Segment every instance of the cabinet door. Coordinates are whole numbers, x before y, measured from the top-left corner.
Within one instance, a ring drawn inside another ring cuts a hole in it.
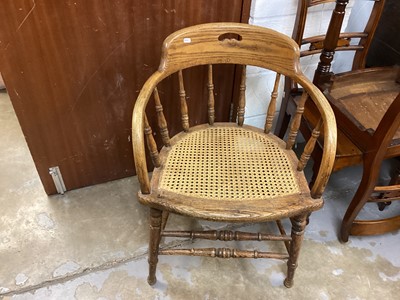
[[[42,0],[15,0],[2,2],[0,12],[0,67],[12,102],[45,190],[49,195],[57,192],[48,168],[58,166],[68,190],[133,175],[134,169],[130,138],[131,116],[134,102],[143,83],[158,67],[162,40],[172,32],[184,27],[200,23],[225,21],[238,22],[248,17],[250,0],[156,0],[140,1],[136,0],[102,1],[70,0],[64,1]],[[216,92],[224,99],[230,99],[233,92],[234,69],[228,69],[228,76],[221,76]],[[198,96],[202,94],[205,78],[197,81],[195,72],[190,73],[186,82],[189,91]],[[217,120],[222,121],[229,119],[230,102],[226,100],[219,103]],[[176,105],[177,101],[165,88],[164,106]],[[196,102],[189,100],[189,108],[192,104],[191,123],[197,123]],[[169,122],[176,122],[173,128],[179,129],[179,116],[169,115]]]

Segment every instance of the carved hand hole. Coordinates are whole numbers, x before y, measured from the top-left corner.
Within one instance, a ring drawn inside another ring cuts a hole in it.
[[[232,33],[228,33],[230,32],[222,34],[218,37],[219,42],[220,41],[224,41],[226,40],[233,41],[231,40],[240,41],[242,40],[242,36],[238,34]]]

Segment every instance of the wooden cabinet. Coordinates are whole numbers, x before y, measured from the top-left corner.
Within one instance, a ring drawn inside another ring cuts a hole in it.
[[[144,81],[158,66],[162,41],[170,33],[181,28],[200,23],[224,21],[247,22],[251,0],[151,0],[147,1],[131,0],[110,1],[78,0],[55,1],[51,0],[16,0],[2,2],[0,12],[0,67],[12,102],[45,190],[49,195],[57,192],[48,168],[56,166],[60,168],[67,190],[126,177],[134,174],[130,135],[133,104]],[[192,123],[196,123],[197,111],[195,97],[201,97],[207,76],[201,76],[203,70],[198,70],[199,74],[188,74],[187,93],[195,100],[189,102]],[[234,68],[219,87],[215,91],[221,95],[233,93]],[[164,99],[164,105],[177,105],[179,95],[173,96],[167,87],[161,87],[160,92]],[[228,120],[231,103],[221,102],[217,112],[217,120]],[[169,116],[171,121],[180,119]]]

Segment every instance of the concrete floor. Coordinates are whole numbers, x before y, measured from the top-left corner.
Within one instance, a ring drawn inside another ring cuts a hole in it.
[[[337,238],[340,219],[356,188],[360,174],[360,168],[353,168],[338,172],[332,176],[325,194],[326,203],[323,209],[313,214],[305,236],[305,240],[293,289],[287,289],[282,284],[286,270],[285,263],[275,260],[227,260],[206,258],[174,257],[160,257],[157,274],[158,282],[153,288],[146,284],[147,268],[147,209],[139,205],[136,199],[138,184],[135,177],[72,191],[63,196],[47,197],[43,190],[8,97],[6,93],[0,93],[0,209],[0,298],[11,299],[253,299],[397,299],[400,292],[400,232],[372,237],[351,237],[347,244],[341,244]],[[183,228],[187,226],[208,228],[214,225],[219,228],[223,225],[207,222],[195,223],[183,217],[172,216],[168,226]],[[395,214],[400,211],[400,205],[394,204],[384,213]],[[374,205],[362,212],[367,215],[374,215],[378,211]],[[242,242],[244,246],[258,247],[256,242]],[[170,246],[177,242],[168,239],[163,246]],[[183,240],[179,242],[191,247],[192,241]],[[260,226],[246,226],[251,230],[258,230]],[[274,249],[283,249],[283,245],[277,244]],[[273,225],[263,224],[261,229]],[[206,242],[201,242],[201,246],[208,246]]]

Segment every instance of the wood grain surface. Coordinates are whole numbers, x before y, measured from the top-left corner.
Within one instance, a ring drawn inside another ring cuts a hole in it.
[[[162,40],[175,30],[191,25],[214,21],[231,21],[240,22],[248,13],[250,0],[175,1],[167,0],[136,1],[132,0],[110,1],[88,1],[16,0],[2,2],[0,12],[0,68],[19,121],[46,192],[50,194],[57,192],[47,168],[59,165],[67,190],[133,175],[134,171],[132,157],[130,120],[134,102],[146,78],[158,68]],[[196,123],[197,111],[195,97],[206,97],[208,92],[202,83],[207,81],[207,70],[200,69],[187,74],[185,83],[190,104],[189,118]],[[222,84],[215,87],[215,91],[227,99],[231,97],[235,70],[231,69]],[[216,108],[216,119],[225,120],[229,117],[230,103],[220,102]],[[159,87],[159,92],[166,105],[176,100],[167,85]],[[148,113],[151,128],[157,128],[155,110]],[[177,112],[172,112],[165,118],[172,121]],[[172,122],[172,133],[178,130],[178,121],[175,127]],[[216,77],[223,70],[215,69]],[[161,139],[156,135],[156,140],[160,146]]]

